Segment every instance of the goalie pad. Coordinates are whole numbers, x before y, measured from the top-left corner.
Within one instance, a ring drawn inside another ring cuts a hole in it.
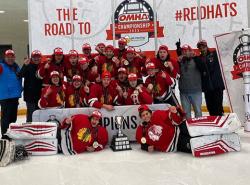
[[[11,163],[14,159],[15,151],[15,142],[4,139],[1,139],[0,142],[0,167],[6,166]]]
[[[57,139],[37,139],[33,140],[15,140],[16,145],[23,145],[28,153],[35,156],[40,155],[38,156],[47,155],[52,155],[57,154],[57,150],[58,144]]]
[[[221,154],[229,152],[238,151],[240,151],[241,147],[240,143],[240,139],[238,135],[239,134],[233,133],[231,134],[226,134],[216,135],[204,136],[193,138],[190,141],[191,148],[193,156],[196,157],[209,156]]]
[[[12,123],[10,124],[6,134],[9,137],[16,140],[17,139],[44,139],[42,138],[49,139],[55,139],[57,135],[57,124],[53,122],[31,122],[27,123]]]
[[[193,137],[204,135],[221,134],[226,134],[235,132],[235,131],[241,127],[241,123],[236,113],[230,113],[229,115],[225,116],[205,116],[197,118],[189,119],[187,121],[187,126],[190,136]]]

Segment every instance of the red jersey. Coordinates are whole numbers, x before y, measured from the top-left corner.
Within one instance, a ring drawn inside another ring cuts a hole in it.
[[[86,99],[87,99],[88,94],[85,92],[84,87],[81,87],[77,89],[72,85],[67,85],[67,87],[65,91],[65,107],[68,108],[69,108],[86,107],[87,105]]]
[[[146,144],[150,146],[154,146],[154,149],[160,151],[165,152],[169,152],[176,151],[177,147],[178,139],[180,131],[179,130],[178,125],[182,123],[183,119],[178,113],[172,113],[167,110],[158,110],[154,112],[153,112],[150,123],[149,122],[146,126],[144,125],[139,125],[136,131],[136,138],[137,142],[141,144]],[[142,143],[143,139],[145,143]]]
[[[108,71],[112,74],[110,75],[115,78],[117,75],[118,71],[117,71],[118,69],[115,62],[111,59],[108,59],[106,56],[105,58],[101,58],[97,63],[96,61],[98,68],[98,73],[101,75],[104,71]]]
[[[71,82],[74,75],[78,75],[82,76],[82,72],[81,68],[79,64],[73,65],[68,61],[65,63],[65,75],[67,79],[67,82]]]
[[[128,61],[126,58],[121,65],[121,67],[123,67],[127,70],[128,74],[130,73],[134,73],[138,76],[137,77],[141,79],[141,78],[143,78],[141,77],[146,75],[145,64],[145,59],[139,58],[140,57],[135,57],[132,61]]]
[[[64,85],[62,86],[61,86],[50,85],[43,88],[41,93],[41,97],[38,103],[38,106],[41,108],[49,108],[64,107],[65,95],[65,89]],[[46,96],[47,92],[50,88],[51,92],[50,94]]]
[[[153,103],[153,99],[151,95],[150,95],[145,87],[141,87],[142,91],[143,92],[140,92],[134,88],[130,87],[127,92],[128,92],[128,95],[126,99],[125,100],[125,104],[128,105],[134,105],[147,104],[151,104]]]
[[[61,124],[61,130],[62,140],[61,144],[62,150],[64,154],[69,154],[71,155],[81,153],[87,150],[87,147],[91,147],[92,146],[94,147],[95,151],[99,151],[105,148],[105,147],[108,142],[108,133],[106,129],[104,127],[100,126],[92,127],[88,116],[83,114],[78,114],[71,117],[72,121],[73,122],[69,125],[65,124],[66,118]],[[96,143],[97,141],[97,144],[95,148],[92,144]]]
[[[89,96],[88,103],[90,107],[101,108],[103,104],[112,105],[120,105],[121,101],[122,103],[122,99],[118,94],[118,92],[115,88],[114,90],[114,85],[110,84],[108,87],[104,88],[102,85],[98,84],[94,84],[90,86],[90,94]]]
[[[127,49],[120,50],[119,48],[115,48],[114,51],[114,56],[118,58],[120,61],[122,58],[126,58],[127,50]]]
[[[165,72],[161,71],[155,74],[157,75],[153,76],[154,77],[148,76],[145,82],[145,87],[148,87],[149,84],[152,84],[153,86],[152,92],[151,92],[154,98],[158,99],[159,101],[163,101],[168,99],[171,95],[171,93],[170,89],[172,84],[174,83],[170,76]]]
[[[57,64],[53,62],[43,62],[45,63],[40,63],[37,71],[37,76],[41,79],[43,80],[43,85],[49,85],[50,81],[50,73],[53,71],[55,71],[59,72],[60,76],[60,79],[63,80],[65,73],[65,66],[64,62],[59,62],[61,63]],[[45,69],[45,65],[48,63],[49,64],[49,68]]]
[[[154,58],[150,60],[151,62],[155,64],[156,69],[158,69],[160,71],[164,71],[169,74],[172,78],[178,78],[180,72],[179,71],[179,66],[177,61],[171,59],[169,60],[173,65],[173,71],[170,70],[170,68],[165,66],[164,63],[167,61],[161,61],[161,60],[157,58]]]

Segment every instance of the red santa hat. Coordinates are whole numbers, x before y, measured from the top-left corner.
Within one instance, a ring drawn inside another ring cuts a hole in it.
[[[82,47],[83,50],[91,50],[91,48],[90,44],[86,43],[84,43]]]
[[[54,49],[54,55],[63,55],[63,51],[62,48],[58,47]]]
[[[159,47],[159,51],[162,50],[164,50],[168,52],[168,47],[166,45],[162,45]]]
[[[207,46],[207,41],[205,40],[199,40],[197,44],[197,48],[200,48],[200,46]]]
[[[50,74],[50,78],[56,77],[60,77],[60,75],[58,71],[52,71]]]
[[[103,118],[102,117],[102,115],[100,111],[96,110],[94,110],[91,115],[91,117],[95,117],[99,119]]]
[[[75,56],[73,57],[78,57],[78,52],[75,50],[70,50],[68,56],[69,54],[69,57]]]
[[[15,56],[15,55],[14,51],[9,49],[10,50],[6,50],[5,52],[5,56]]]
[[[74,81],[82,81],[82,77],[78,75],[74,75],[72,79]]]
[[[34,50],[33,52],[32,50],[31,57],[37,56],[40,56],[41,58],[42,55],[40,51],[38,50]]]
[[[146,68],[147,70],[150,69],[155,69],[156,68],[154,63],[150,62],[146,64]]]
[[[111,78],[111,73],[108,71],[104,71],[101,76],[102,79],[107,78]]]
[[[134,81],[138,79],[137,75],[134,73],[130,73],[128,76],[128,80],[130,81]]]

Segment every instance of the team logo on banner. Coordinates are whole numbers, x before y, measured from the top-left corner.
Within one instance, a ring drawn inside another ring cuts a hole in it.
[[[234,67],[233,65],[234,70],[232,71],[231,72],[234,80],[242,77],[242,73],[245,72],[250,71],[250,35],[246,34],[242,34],[239,38],[240,43],[236,48],[234,51],[233,56]]]
[[[118,39],[122,37],[126,38],[129,46],[133,46],[133,47],[145,45],[149,40],[150,38],[154,38],[154,19],[155,19],[153,10],[151,6],[147,2],[143,0],[126,0],[120,3],[115,11],[114,15],[115,23],[115,39]],[[164,27],[159,26],[159,21],[156,21],[157,25],[157,37],[164,37],[163,31]],[[113,26],[111,23],[110,28],[107,32],[107,40],[113,40],[113,34],[112,30]]]

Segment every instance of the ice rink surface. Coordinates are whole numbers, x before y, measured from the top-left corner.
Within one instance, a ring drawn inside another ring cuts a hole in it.
[[[213,157],[195,158],[190,154],[178,153],[159,153],[161,152],[148,153],[140,150],[140,146],[136,144],[132,144],[133,151],[114,152],[108,148],[100,152],[92,153],[86,153],[74,156],[55,155],[53,156],[32,156],[27,160],[10,164],[9,166],[0,168],[0,185],[246,185],[250,184],[250,133],[245,133],[242,129],[240,132],[242,148],[241,152],[234,152]],[[24,117],[19,118],[19,120],[24,120]]]

